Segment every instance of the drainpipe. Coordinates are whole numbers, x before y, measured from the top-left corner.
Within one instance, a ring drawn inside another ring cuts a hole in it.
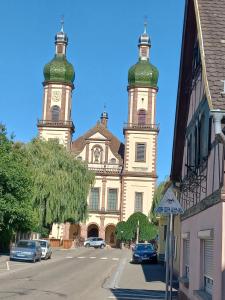
[[[222,126],[221,122],[222,120],[225,116],[225,111],[219,109],[215,109],[210,111],[210,114],[213,118],[214,123],[215,127],[215,134],[219,141],[225,145],[225,136],[222,130]]]

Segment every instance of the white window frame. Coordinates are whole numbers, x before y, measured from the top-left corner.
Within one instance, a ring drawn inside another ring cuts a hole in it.
[[[189,279],[190,267],[190,240],[188,237],[187,239],[183,239],[183,260],[184,272],[184,276]]]

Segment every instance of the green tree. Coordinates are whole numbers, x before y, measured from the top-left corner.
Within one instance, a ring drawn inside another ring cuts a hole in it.
[[[94,181],[94,174],[90,172],[85,164],[75,159],[73,155],[55,140],[45,141],[34,139],[33,141],[26,145],[27,157],[32,179],[32,200],[35,210],[38,215],[39,223],[39,227],[45,227],[55,222],[64,222],[68,220],[76,222],[85,220],[87,216],[87,198],[90,187]]]
[[[169,183],[169,181],[162,181],[157,187],[154,194],[153,201],[150,213],[150,217],[151,223],[156,224],[154,225],[158,226],[157,213],[156,215],[155,210],[162,198],[164,194],[165,190]]]
[[[157,234],[157,227],[153,224],[150,223],[148,217],[142,213],[140,212],[135,212],[128,218],[127,222],[128,226],[132,232],[133,234],[132,238],[133,240],[136,239],[137,230],[138,224],[139,222],[139,239],[140,241],[144,241],[147,240],[147,241],[151,240],[155,238]]]
[[[31,194],[31,182],[26,163],[26,154],[24,150],[16,144],[14,143],[12,138],[10,139],[7,137],[6,128],[0,124],[0,234],[1,248],[7,248],[7,247],[12,236],[16,231],[30,231],[34,225],[34,216],[30,194]]]
[[[133,233],[131,229],[128,225],[127,222],[123,221],[119,222],[118,222],[116,226],[115,232],[117,240],[123,241],[124,242],[131,241],[133,237]]]

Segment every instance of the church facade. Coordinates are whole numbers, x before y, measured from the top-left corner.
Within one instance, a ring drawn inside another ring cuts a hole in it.
[[[73,66],[68,61],[66,57],[66,50],[68,43],[68,39],[63,29],[55,35],[55,56],[44,68],[44,82],[43,111],[42,118],[37,124],[40,138],[47,140],[56,139],[74,153],[76,159],[86,162],[89,169],[95,173],[95,184],[91,189],[87,200],[89,213],[89,217],[85,223],[75,224],[53,224],[51,236],[55,238],[72,239],[79,237],[86,238],[92,236],[98,236],[104,238],[108,244],[115,245],[115,226],[120,221],[126,221],[131,214],[140,211],[147,215],[149,214],[151,207],[157,179],[156,169],[157,137],[159,130],[156,124],[156,105],[158,70],[149,61],[151,42],[145,26],[144,33],[140,35],[138,44],[139,54],[138,62],[129,69],[128,76],[128,110],[127,123],[123,126],[124,144],[108,130],[108,113],[104,111],[100,119],[94,126],[81,136],[73,141],[74,126],[71,118],[72,96],[75,74]]]

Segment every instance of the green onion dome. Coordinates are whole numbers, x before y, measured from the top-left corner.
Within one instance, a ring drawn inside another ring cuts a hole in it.
[[[66,56],[61,54],[56,54],[54,58],[47,64],[45,66],[43,71],[44,75],[45,82],[51,81],[56,82],[63,82],[71,84],[73,84],[75,77],[75,73],[73,65],[67,61]]]
[[[128,83],[129,87],[141,87],[139,86],[157,88],[157,85],[159,73],[156,67],[152,65],[149,61],[150,60],[143,60],[139,59],[139,61],[129,69],[128,76]]]

